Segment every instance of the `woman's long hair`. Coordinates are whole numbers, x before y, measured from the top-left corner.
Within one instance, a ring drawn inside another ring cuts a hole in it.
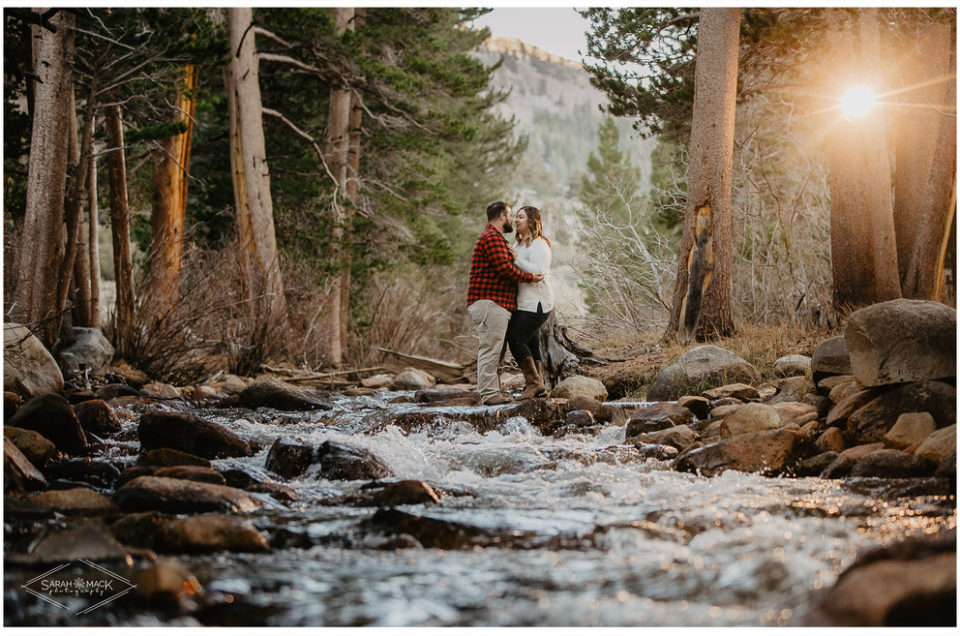
[[[550,246],[550,242],[542,233],[542,226],[541,211],[537,208],[533,206],[523,206],[517,211],[526,213],[529,232],[528,240],[524,241],[527,246],[537,238],[543,238],[546,243]],[[519,235],[516,242],[520,242]]]

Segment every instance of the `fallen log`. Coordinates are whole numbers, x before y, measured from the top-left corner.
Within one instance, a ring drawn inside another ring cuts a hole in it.
[[[475,375],[476,361],[465,364],[458,363],[404,353],[378,347],[377,350],[385,355],[382,365],[389,371],[400,372],[409,367],[417,368],[432,375],[439,380],[449,383],[455,383]]]

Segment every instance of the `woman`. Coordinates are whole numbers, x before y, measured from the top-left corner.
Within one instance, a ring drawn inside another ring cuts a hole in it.
[[[523,399],[546,395],[546,389],[543,379],[543,365],[540,347],[540,328],[547,320],[554,306],[554,299],[549,280],[549,274],[552,257],[550,241],[542,235],[541,211],[532,206],[524,206],[518,210],[515,222],[516,233],[515,266],[530,273],[544,273],[544,278],[541,282],[518,283],[517,310],[513,313],[507,329],[506,339],[515,360],[519,365],[525,380],[525,387],[519,399]]]

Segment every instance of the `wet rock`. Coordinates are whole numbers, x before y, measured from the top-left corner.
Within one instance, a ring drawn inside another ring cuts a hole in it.
[[[847,395],[843,400],[833,406],[826,415],[825,422],[829,427],[835,425],[840,426],[845,424],[848,417],[874,399],[877,395],[874,391],[864,390]]]
[[[210,386],[202,385],[190,392],[189,396],[191,400],[201,401],[220,400],[228,397],[227,393]]]
[[[64,514],[77,515],[103,515],[117,512],[117,508],[109,497],[87,487],[78,487],[65,490],[51,490],[24,498],[25,503],[33,507],[47,509]]]
[[[801,436],[790,430],[778,429],[741,435],[712,444],[681,455],[678,459],[676,469],[683,471],[700,473],[708,477],[716,476],[727,470],[736,470],[742,472],[760,472],[767,475],[780,473],[798,459],[801,443]]]
[[[359,397],[372,396],[377,394],[377,390],[361,387],[350,387],[343,392],[343,396],[344,395],[348,397]]]
[[[367,528],[387,535],[407,535],[415,539],[419,544],[428,549],[434,548],[446,550],[469,549],[476,547],[509,547],[530,536],[513,532],[505,536],[499,536],[484,529],[466,524],[410,514],[393,509],[382,509],[377,511],[371,519],[363,525]]]
[[[846,342],[843,336],[839,336],[822,341],[814,351],[811,361],[811,372],[814,383],[818,385],[823,378],[829,376],[852,374],[849,353]]]
[[[680,450],[683,450],[693,445],[696,440],[696,434],[687,426],[681,425],[666,429],[630,437],[626,439],[625,443],[631,443],[636,445],[655,444],[659,444],[672,446]]]
[[[120,477],[117,482],[116,487],[118,488],[139,477],[146,476],[153,476],[161,468],[157,466],[145,466],[136,465],[126,467],[122,472]]]
[[[141,392],[132,386],[116,383],[100,386],[95,393],[96,397],[105,400],[112,400],[119,397],[141,397]]]
[[[4,441],[4,493],[17,493],[34,491],[46,488],[47,482],[44,476],[13,443],[10,439],[5,436]]]
[[[466,398],[474,400],[474,404],[479,404],[479,395],[476,391],[457,389],[425,389],[427,390],[417,390],[413,397],[413,402],[420,404],[431,404],[444,402]]]
[[[814,444],[815,448],[823,452],[832,451],[839,453],[845,449],[846,445],[840,430],[835,427],[830,427],[819,435]]]
[[[53,357],[40,341],[25,326],[6,321],[3,326],[4,336],[4,390],[14,392],[28,399],[47,393],[55,393],[64,389],[64,381],[61,371]]]
[[[804,396],[815,391],[815,388],[811,380],[804,376],[792,376],[778,381],[778,393],[773,397],[767,400],[767,404],[773,405],[779,403],[803,401]]]
[[[262,376],[253,382],[239,393],[239,400],[241,405],[247,408],[253,409],[261,407],[292,411],[313,410],[330,410],[332,406],[316,397],[293,385],[268,376]]]
[[[210,468],[212,465],[210,461],[199,456],[169,448],[158,448],[149,451],[140,457],[136,463],[139,466],[155,466],[159,467],[176,466],[197,466]]]
[[[127,514],[112,524],[111,531],[117,539],[127,544],[162,552],[191,553],[210,553],[222,551],[237,552],[260,552],[268,550],[269,546],[265,536],[248,520],[233,516],[220,514],[208,514],[178,518],[172,518],[153,512]]]
[[[141,387],[140,391],[142,395],[157,399],[179,399],[182,397],[179,390],[175,387],[169,384],[160,382],[151,382]]]
[[[751,403],[742,406],[723,418],[720,428],[721,439],[727,439],[741,435],[779,428],[781,424],[780,417],[776,409],[764,404]]]
[[[714,443],[720,441],[721,437],[720,430],[723,420],[719,419],[720,420],[707,420],[700,422],[699,435],[700,439],[705,445]]]
[[[956,310],[937,302],[902,298],[869,306],[854,312],[849,316],[844,338],[849,350],[852,372],[863,386],[873,386],[956,377]]]
[[[596,422],[591,412],[586,410],[575,410],[568,412],[564,422],[564,426],[576,430],[589,428],[595,426]]]
[[[436,504],[440,503],[440,498],[431,486],[421,481],[415,480],[403,480],[390,483],[374,482],[365,485],[360,492],[353,495],[323,502],[328,505],[348,505],[362,507],[384,507],[432,503]]]
[[[282,438],[278,438],[270,448],[266,461],[266,469],[280,476],[288,479],[296,477],[304,473],[314,460],[314,449],[311,445]]]
[[[689,409],[669,402],[659,402],[640,409],[629,418],[626,425],[626,437],[630,438],[643,434],[680,426],[689,426],[694,422],[695,416]]]
[[[853,442],[866,443],[880,441],[893,426],[901,414],[907,412],[929,412],[933,417],[939,429],[956,423],[956,390],[951,385],[936,381],[925,381],[904,385],[881,394],[847,417],[845,437]]]
[[[16,563],[31,563],[40,564],[63,563],[84,559],[96,562],[129,562],[132,556],[141,556],[149,558],[153,555],[122,544],[114,538],[101,519],[90,520],[75,528],[59,531],[42,538],[29,554],[11,554],[6,558]]]
[[[54,443],[58,449],[71,454],[84,454],[87,449],[87,439],[73,409],[64,397],[53,393],[38,396],[31,400],[9,421],[7,425],[36,431]]]
[[[956,484],[956,452],[955,450],[944,458],[935,471],[934,476],[940,478],[945,478],[949,479],[955,488]]]
[[[952,453],[956,452],[956,424],[937,430],[930,434],[920,445],[915,452],[915,456],[926,460],[934,464],[938,465],[942,462]]]
[[[774,363],[773,369],[775,374],[779,377],[804,376],[811,372],[812,359],[808,356],[797,354],[791,354],[777,359]]]
[[[209,458],[247,456],[253,454],[249,444],[221,425],[211,422],[190,414],[160,411],[150,411],[142,415],[137,429],[143,450],[170,448]]]
[[[38,432],[12,426],[4,426],[4,435],[35,467],[42,468],[56,453],[56,446],[49,440]]]
[[[644,444],[640,443],[635,445],[640,454],[643,459],[653,459],[661,461],[671,461],[677,458],[680,451],[674,446],[658,444]]]
[[[81,426],[85,432],[93,433],[100,436],[108,436],[121,430],[121,424],[112,409],[103,400],[93,399],[75,405],[74,408]]]
[[[817,419],[817,412],[815,407],[801,402],[780,402],[773,404],[768,403],[779,415],[781,426],[787,426],[793,424],[800,426]]]
[[[573,375],[564,379],[555,386],[550,393],[550,398],[564,398],[571,399],[577,397],[584,397],[600,401],[601,402],[607,399],[608,393],[606,387],[598,380],[586,376],[578,375]]]
[[[262,504],[242,490],[226,486],[176,479],[151,476],[141,476],[129,482],[117,490],[116,501],[122,511],[133,512],[154,510],[162,512],[181,513],[223,512],[250,512],[260,508]]]
[[[186,566],[177,559],[169,558],[162,558],[149,565],[136,576],[136,597],[143,603],[155,608],[167,610],[183,611],[194,609],[203,592],[203,588]]]
[[[615,409],[605,405],[599,400],[583,396],[578,396],[568,400],[566,407],[569,411],[584,410],[590,412],[597,421],[602,422],[611,422],[616,416]]]
[[[262,481],[255,478],[240,469],[228,469],[221,473],[224,477],[228,486],[259,493],[267,494],[273,497],[280,502],[291,502],[296,501],[299,497],[299,493],[294,489],[281,483],[276,483],[271,480]]]
[[[842,455],[856,461],[868,454],[884,448],[883,443],[871,443],[869,444],[863,444],[850,447],[841,452]]]
[[[364,387],[373,389],[386,388],[390,386],[394,380],[394,376],[387,374],[378,374],[369,378],[365,378],[360,380],[361,385]]]
[[[87,458],[78,458],[51,462],[45,467],[44,472],[49,479],[62,479],[84,483],[97,488],[110,489],[115,486],[120,477],[121,473],[112,463],[105,461],[97,461]]]
[[[922,443],[937,428],[933,418],[929,413],[922,412],[920,413],[903,413],[897,419],[893,427],[884,435],[883,440],[887,446],[897,449],[903,449],[913,445]]]
[[[153,467],[153,475],[157,477],[163,477],[222,485],[227,484],[222,474],[211,468],[196,466],[172,466],[170,467]]]
[[[14,416],[21,406],[23,401],[20,395],[11,391],[4,391],[4,421],[7,421]]]
[[[696,392],[706,386],[719,386],[733,382],[753,383],[760,381],[760,374],[754,367],[741,358],[730,352],[712,345],[702,345],[692,349],[670,364],[659,373],[647,393],[647,399],[651,401],[673,401],[683,395]]]
[[[436,386],[436,378],[427,372],[411,367],[407,367],[395,377],[389,388],[393,390],[422,390],[431,388]]]
[[[677,401],[677,405],[687,409],[693,413],[699,419],[708,419],[711,406],[710,402],[707,398],[700,396],[682,396]]]
[[[320,465],[319,474],[326,479],[337,480],[372,480],[391,476],[389,469],[375,456],[370,451],[327,440],[317,450],[316,458]]]
[[[865,627],[888,626],[956,626],[956,533],[953,531],[934,538],[912,538],[865,554],[839,575],[835,584],[823,593],[817,603],[799,622],[805,626]]]
[[[932,474],[934,466],[907,453],[898,450],[886,449],[881,449],[872,452],[857,460],[851,471],[851,476],[866,477],[900,478],[917,477]]]
[[[760,398],[758,390],[750,385],[742,383],[734,383],[707,390],[701,393],[702,396],[712,401],[719,400],[725,398],[734,398],[741,401],[755,400]]]
[[[794,472],[799,477],[819,476],[838,458],[840,453],[830,450],[800,461],[797,465]]]

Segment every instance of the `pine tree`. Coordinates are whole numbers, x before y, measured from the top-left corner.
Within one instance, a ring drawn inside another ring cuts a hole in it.
[[[598,130],[599,142],[595,153],[591,152],[587,161],[587,172],[582,178],[582,183],[579,199],[586,206],[588,213],[602,212],[617,222],[629,222],[635,214],[639,212],[639,197],[642,185],[642,176],[639,168],[632,165],[630,155],[620,148],[620,135],[613,117],[607,116],[602,122]]]

